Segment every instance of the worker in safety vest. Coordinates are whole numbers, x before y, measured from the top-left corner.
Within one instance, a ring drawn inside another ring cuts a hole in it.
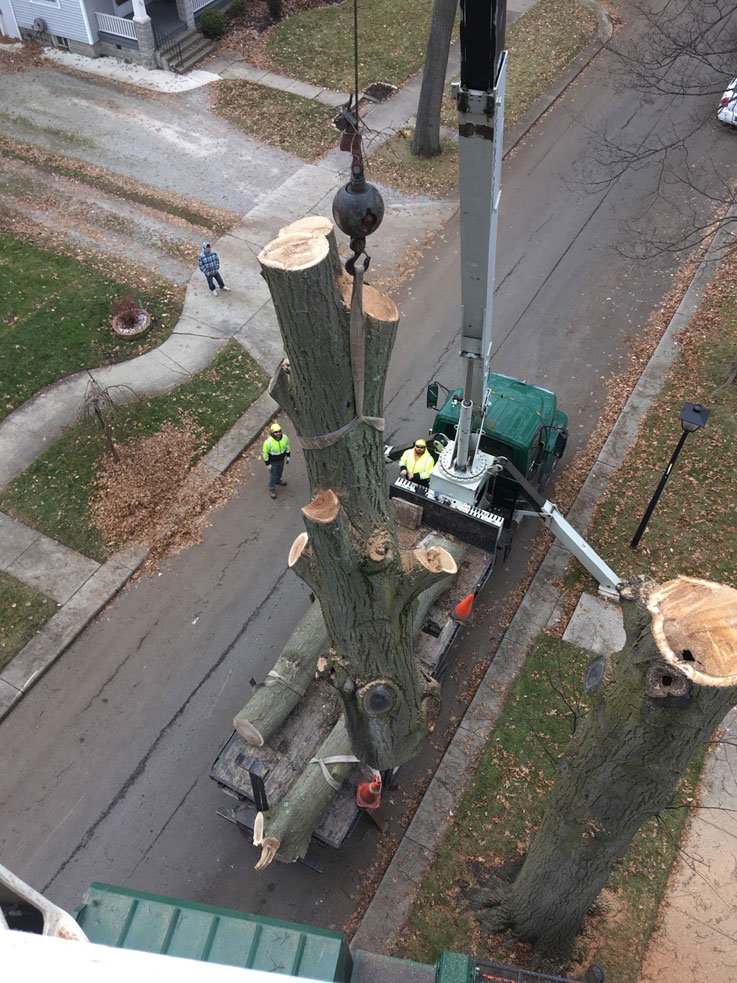
[[[427,450],[426,441],[422,439],[417,439],[412,448],[407,449],[402,456],[400,462],[400,475],[417,484],[427,485],[435,462],[432,456]]]
[[[276,484],[285,486],[287,482],[282,479],[285,460],[288,461],[290,457],[290,445],[288,436],[284,434],[279,423],[275,422],[270,425],[270,432],[263,444],[262,455],[265,465],[270,469],[269,488],[269,493],[272,499],[276,499]]]

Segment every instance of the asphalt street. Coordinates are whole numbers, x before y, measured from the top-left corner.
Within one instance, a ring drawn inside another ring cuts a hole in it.
[[[98,880],[331,927],[344,927],[381,848],[382,836],[366,820],[340,852],[317,849],[311,856],[324,867],[320,874],[303,865],[273,865],[262,875],[252,871],[257,854],[240,831],[215,813],[227,801],[207,776],[209,767],[250,689],[249,680],[262,678],[308,604],[307,589],[286,570],[286,554],[302,527],[298,509],[309,497],[304,469],[297,451],[286,475],[289,483],[275,503],[266,495],[265,470],[258,460],[244,462],[244,480],[236,497],[215,515],[201,545],[167,561],[153,578],[141,577],[113,602],[0,725],[2,747],[0,856],[6,865],[62,906],[74,907],[91,881]],[[648,267],[622,254],[631,238],[625,228],[655,186],[656,166],[633,168],[604,193],[586,195],[575,176],[594,150],[591,122],[601,120],[637,141],[668,126],[668,112],[685,110],[668,99],[611,88],[611,55],[602,53],[507,160],[504,171],[497,273],[494,368],[553,388],[571,418],[571,453],[586,443],[605,398],[604,380],[623,366],[629,341],[670,287],[680,259],[668,255]],[[387,385],[388,440],[414,437],[429,425],[423,392],[429,380],[459,385],[457,219],[451,220],[397,298],[403,316]],[[495,616],[525,566],[524,535],[506,567],[498,569],[483,600],[483,621],[460,639],[435,746],[459,705],[459,691],[473,664],[493,647]],[[400,772],[400,787],[392,793],[394,822],[433,765],[436,748]],[[699,154],[732,152],[731,138],[713,123],[700,135]],[[688,102],[687,111],[714,117],[711,98]],[[656,203],[648,221],[668,223],[673,217]],[[264,170],[264,180],[278,182],[292,164],[285,160],[282,171]],[[203,154],[199,180],[212,187]],[[153,183],[160,168],[149,167],[144,178]],[[378,232],[372,251],[382,250]]]

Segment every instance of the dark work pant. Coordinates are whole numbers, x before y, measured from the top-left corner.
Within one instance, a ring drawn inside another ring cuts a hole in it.
[[[217,284],[222,288],[224,287],[224,283],[221,276],[217,270],[211,274],[205,273],[210,291],[214,291],[215,287],[215,283],[212,281],[217,281]]]
[[[282,478],[285,458],[282,458],[278,460],[273,460],[269,462],[270,473],[269,484],[269,490],[274,492],[277,484]]]

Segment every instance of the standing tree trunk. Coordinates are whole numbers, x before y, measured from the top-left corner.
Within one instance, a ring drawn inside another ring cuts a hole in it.
[[[434,0],[427,50],[423,73],[414,134],[410,150],[414,156],[429,157],[441,154],[440,137],[440,125],[442,102],[449,51],[455,18],[458,0]]]
[[[304,451],[313,500],[301,510],[308,530],[297,538],[290,551],[289,564],[319,597],[331,645],[329,664],[331,679],[342,697],[353,754],[378,770],[393,768],[417,754],[432,727],[439,705],[439,686],[423,672],[413,655],[412,626],[417,597],[438,579],[457,570],[453,558],[442,548],[401,552],[388,494],[383,455],[383,394],[385,377],[398,323],[398,309],[388,297],[367,286],[361,299],[362,272],[358,269],[355,281],[336,269],[333,233],[309,227],[300,232],[298,223],[264,248],[258,258],[272,295],[288,359],[283,361],[272,382],[271,393],[291,419]]]
[[[532,842],[520,872],[511,885],[495,884],[472,893],[472,900],[483,908],[478,920],[493,933],[509,928],[521,939],[538,943],[548,953],[568,950],[586,914],[643,822],[668,806],[691,759],[737,701],[737,589],[683,576],[657,587],[649,577],[636,577],[620,588],[627,640],[623,649],[606,660],[594,660],[587,673],[587,687],[594,695],[595,705],[576,732],[559,765],[557,778],[541,827]]]

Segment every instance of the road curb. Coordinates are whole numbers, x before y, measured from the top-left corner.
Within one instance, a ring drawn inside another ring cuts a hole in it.
[[[564,595],[553,585],[564,575],[572,556],[556,543],[548,551],[507,630],[476,693],[464,715],[397,850],[350,944],[351,950],[391,953],[409,916],[419,888],[429,872],[436,851],[449,832],[462,797],[474,773],[478,759],[493,733],[506,696],[523,666],[530,646],[545,627],[557,623]],[[729,244],[730,233],[722,226],[706,253],[669,324],[610,433],[567,516],[577,530],[585,530],[612,477],[634,443],[643,418],[661,390],[679,347],[675,336],[691,321]],[[729,217],[737,216],[737,207],[730,210]]]

